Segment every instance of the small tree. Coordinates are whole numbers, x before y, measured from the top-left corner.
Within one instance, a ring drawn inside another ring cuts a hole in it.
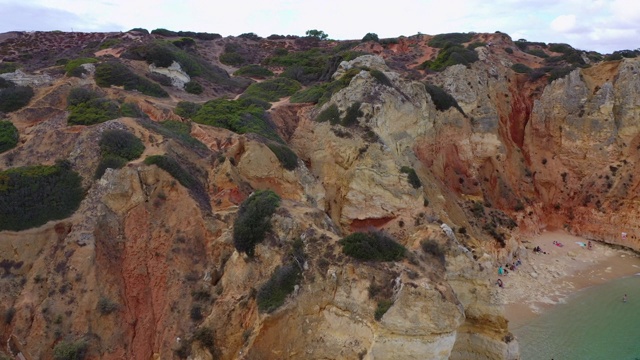
[[[271,228],[271,217],[280,204],[280,197],[271,190],[266,190],[262,191],[258,190],[241,204],[238,213],[238,218],[234,221],[233,237],[235,248],[240,252],[245,252],[249,257],[253,257],[255,245],[263,240],[265,235]]]
[[[327,35],[324,31],[313,29],[311,30],[307,30],[305,34],[310,37],[316,38],[320,40],[326,40],[328,37],[328,33]]]
[[[379,42],[379,38],[377,34],[373,33],[368,33],[363,37],[362,42],[371,41]]]

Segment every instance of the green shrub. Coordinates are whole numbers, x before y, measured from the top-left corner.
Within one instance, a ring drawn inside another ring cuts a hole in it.
[[[159,29],[152,30],[150,34],[159,35],[165,37],[187,37],[202,40],[214,40],[223,37],[219,34],[213,33],[200,32],[184,31],[173,31],[162,28],[157,28]],[[140,29],[145,31],[145,29]]]
[[[445,251],[436,240],[430,239],[424,239],[420,244],[422,249],[425,253],[433,255],[436,258],[443,264],[445,260]],[[464,232],[460,232],[461,234],[466,233],[466,228]]]
[[[0,74],[9,73],[15,72],[19,67],[19,65],[17,63],[13,62],[3,62],[1,63],[0,64]]]
[[[200,109],[202,106],[198,104],[192,102],[184,101],[179,101],[174,111],[179,116],[190,119],[194,117]]]
[[[283,142],[271,124],[264,109],[252,104],[247,106],[247,103],[242,100],[233,100],[215,99],[204,104],[193,118],[195,122],[207,125],[219,127],[230,130],[239,134],[252,133],[258,134],[272,140],[279,142]]]
[[[124,117],[141,118],[146,117],[146,114],[139,108],[137,104],[133,103],[125,103],[121,105],[120,110],[120,116]]]
[[[379,38],[377,34],[373,33],[368,33],[362,38],[362,42],[373,41],[378,42],[379,40]]]
[[[198,95],[203,93],[204,89],[203,88],[199,83],[194,81],[191,81],[185,85],[185,91],[188,93],[194,94]]]
[[[429,46],[439,48],[443,48],[448,45],[455,44],[461,45],[460,44],[468,42],[472,40],[473,34],[471,33],[448,33],[444,34],[435,35],[428,43]]]
[[[103,156],[111,155],[119,157],[129,161],[139,158],[144,151],[145,147],[141,140],[137,137],[129,132],[124,130],[105,130],[102,134],[99,144]]]
[[[279,52],[275,55],[264,60],[264,65],[279,66],[286,68],[281,76],[293,79],[307,85],[319,80],[329,69],[330,65],[329,63],[332,56],[325,51],[319,48],[314,48],[306,51],[294,52],[285,52],[286,50]]]
[[[572,67],[568,66],[569,67],[558,67],[554,68],[549,72],[550,76],[549,75],[548,82],[550,83],[555,80],[558,79],[562,78],[566,76],[572,71],[576,68]]]
[[[238,35],[239,38],[250,39],[248,40],[258,41],[262,39],[261,37],[256,34],[252,32],[248,32],[250,33],[245,33]]]
[[[472,63],[478,60],[478,56],[476,52],[465,48],[459,45],[446,45],[439,53],[435,60],[428,60],[422,63],[418,68],[423,69],[429,69],[435,71],[440,71],[445,69],[450,66],[460,64],[464,65],[468,67]]]
[[[8,87],[0,90],[0,112],[9,113],[20,109],[27,105],[31,99],[33,97],[34,93],[32,88],[28,86],[17,86],[13,87]]]
[[[197,179],[194,177],[180,165],[177,161],[170,157],[165,155],[152,155],[154,156],[149,156],[143,161],[147,165],[155,165],[162,169],[168,173],[185,187],[189,189],[193,190],[197,189],[200,185]]]
[[[511,66],[511,68],[514,72],[519,73],[527,74],[531,72],[532,70],[531,68],[525,65],[520,63],[516,63]]]
[[[372,76],[381,84],[389,87],[393,87],[392,83],[391,82],[387,76],[383,72],[378,70],[373,69],[369,71]]]
[[[190,318],[195,321],[199,321],[203,319],[202,309],[200,305],[193,305],[190,312]]]
[[[11,81],[5,79],[1,77],[0,78],[0,89],[3,89],[15,87],[15,84]]]
[[[11,230],[18,231],[39,226],[51,220],[57,220],[65,218],[75,212],[83,198],[84,194],[81,184],[81,178],[76,172],[72,171],[66,163],[51,166],[33,166],[13,168],[0,172],[0,230]]]
[[[357,124],[358,122],[358,118],[363,116],[364,115],[362,111],[360,110],[361,104],[360,102],[355,102],[347,108],[347,110],[343,119],[342,120],[341,124],[346,127],[352,126]]]
[[[102,315],[107,315],[112,313],[117,310],[118,310],[119,306],[118,304],[105,297],[100,297],[99,301],[98,302],[97,307],[99,311]]]
[[[396,261],[403,258],[406,250],[403,246],[399,244],[386,235],[378,232],[362,233],[356,232],[338,241],[342,246],[343,253],[360,260],[371,261]]]
[[[224,64],[226,65],[235,66],[239,66],[243,65],[246,61],[244,57],[240,54],[235,52],[224,52],[226,53],[222,53],[219,57],[219,61]]]
[[[88,346],[86,342],[80,340],[75,342],[71,342],[63,341],[57,344],[54,348],[54,352],[53,356],[54,360],[83,360],[86,356],[88,350]]]
[[[412,186],[413,187],[417,189],[418,188],[422,185],[420,180],[415,171],[412,167],[404,166],[400,169],[401,173],[404,173],[408,175],[408,181]]]
[[[240,102],[242,106],[247,108],[248,107],[253,106],[251,105],[264,109],[262,110],[267,110],[271,108],[271,103],[265,100],[253,97],[246,97],[246,96],[240,98]]]
[[[96,68],[95,79],[97,85],[103,87],[108,87],[112,85],[123,86],[125,90],[135,90],[147,95],[157,97],[169,97],[168,93],[157,84],[137,75],[132,72],[123,64],[116,62],[107,62],[98,65]]]
[[[191,136],[191,124],[174,121],[167,121],[159,123],[154,121],[143,120],[138,122],[143,126],[167,138],[174,139],[186,147],[204,154],[210,149],[198,140]]]
[[[193,336],[193,340],[198,341],[204,348],[208,349],[211,355],[216,355],[215,343],[215,339],[213,330],[207,327],[201,327],[196,330]]]
[[[513,54],[514,52],[512,48],[511,48],[508,47],[503,50],[508,54]]]
[[[327,91],[328,84],[324,83],[322,84],[318,84],[305,89],[299,91],[291,96],[292,97],[288,100],[292,103],[317,103],[324,96]]]
[[[301,86],[297,81],[286,78],[279,77],[274,79],[252,84],[246,89],[242,96],[245,97],[251,97],[265,100],[270,102],[274,102],[280,100],[280,98],[292,95],[299,90],[300,90]]]
[[[313,29],[311,30],[307,30],[305,33],[306,36],[318,39],[319,40],[326,40],[328,37],[328,33],[327,35],[324,31]]]
[[[118,118],[120,114],[118,106],[115,102],[104,98],[94,98],[85,102],[69,106],[70,114],[67,120],[68,124],[75,125],[91,125],[101,123],[108,120]]]
[[[91,100],[99,97],[98,93],[90,89],[80,87],[76,87],[71,89],[67,98],[67,106],[73,106],[85,103]]]
[[[284,168],[288,170],[294,170],[298,165],[298,157],[288,146],[284,145],[276,144],[272,143],[268,145],[269,149],[274,153]]]
[[[425,84],[425,88],[427,92],[431,97],[432,100],[438,111],[445,111],[452,107],[456,108],[460,113],[464,114],[454,97],[449,94],[441,88],[435,85],[431,84]]]
[[[127,164],[127,160],[117,156],[109,155],[103,155],[96,169],[94,176],[95,179],[100,179],[108,168],[115,169],[119,169],[123,167]]]
[[[80,58],[72,60],[68,62],[67,62],[64,68],[65,73],[69,76],[78,68],[82,65],[84,64],[91,63],[97,63],[98,61],[97,59],[93,58]]]
[[[182,38],[178,40],[172,41],[172,44],[179,48],[184,50],[185,49],[192,47],[194,47],[196,44],[195,40],[191,38],[187,37],[182,37]]]
[[[382,300],[377,303],[377,307],[375,313],[374,312],[374,317],[376,321],[380,321],[384,315],[394,303],[392,300]]]
[[[320,122],[324,122],[328,121],[332,124],[336,124],[340,122],[340,113],[338,108],[336,104],[332,104],[325,109],[316,116],[315,121]]]
[[[11,307],[7,309],[4,314],[4,323],[7,325],[11,324],[15,315],[16,311],[15,307]]]
[[[101,50],[114,47],[122,43],[122,39],[116,38],[112,38],[110,39],[105,40],[100,44],[99,49],[101,49]]]
[[[243,76],[262,79],[270,77],[274,75],[270,70],[261,66],[254,64],[250,65],[244,66],[234,72],[234,76]]]
[[[300,268],[294,264],[288,264],[276,269],[269,280],[259,288],[257,295],[257,303],[260,311],[269,313],[275,310],[283,304],[286,298],[294,289],[300,277]]]
[[[530,49],[532,50],[527,50],[526,53],[542,58],[549,58],[549,55],[544,52],[543,50],[539,49]]]
[[[470,44],[468,44],[466,48],[470,50],[474,50],[475,48],[487,46],[485,42],[474,42]]]
[[[19,139],[19,133],[16,127],[10,121],[0,120],[0,153],[2,153],[17,146]]]
[[[253,257],[255,245],[263,241],[265,235],[271,228],[271,217],[280,204],[280,197],[271,190],[258,190],[244,201],[241,205],[238,211],[238,216],[234,223],[233,233],[233,237],[235,248],[240,252],[246,253],[249,257]]]

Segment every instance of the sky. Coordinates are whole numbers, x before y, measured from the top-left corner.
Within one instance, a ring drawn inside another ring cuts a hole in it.
[[[192,0],[0,0],[0,33],[10,31],[125,31],[135,28],[179,30],[218,33],[225,36],[252,32],[264,37],[274,34],[289,35],[304,35],[307,29],[323,30],[332,39],[361,39],[367,32],[375,33],[381,38],[415,35],[419,33],[432,35],[451,32],[492,32],[499,31],[509,34],[513,40],[523,39],[551,43],[567,43],[578,49],[610,53],[616,50],[640,48],[640,0],[396,0],[383,2],[368,0],[218,0],[212,1]]]

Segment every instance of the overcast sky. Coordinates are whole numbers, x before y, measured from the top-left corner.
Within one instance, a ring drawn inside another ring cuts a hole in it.
[[[125,31],[139,26],[150,30],[160,28],[218,33],[224,36],[252,32],[264,37],[273,34],[303,35],[309,29],[323,30],[333,39],[359,39],[369,32],[378,34],[379,38],[452,32],[505,32],[515,40],[522,38],[532,41],[568,43],[577,48],[608,53],[616,50],[640,48],[640,0],[395,0],[382,2],[355,0],[218,0],[212,1],[186,0],[0,0],[0,32],[13,31],[55,30],[70,31]]]

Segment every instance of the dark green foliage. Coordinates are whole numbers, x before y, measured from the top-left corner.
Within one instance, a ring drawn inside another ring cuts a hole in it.
[[[549,45],[548,49],[553,52],[562,53],[566,53],[574,51],[575,49],[570,46],[571,45],[560,43],[557,43],[553,44],[549,44]]]
[[[128,161],[118,156],[108,155],[103,155],[98,165],[94,177],[96,179],[102,178],[107,168],[115,169],[119,169],[125,166]]]
[[[174,111],[175,113],[180,116],[186,118],[193,118],[200,109],[202,105],[191,102],[185,101],[179,101]]]
[[[28,86],[17,86],[13,87],[8,87],[0,90],[0,112],[9,113],[20,109],[28,104],[34,94],[33,89]]]
[[[199,321],[203,319],[202,309],[200,305],[193,305],[190,312],[190,318],[195,321]]]
[[[332,124],[336,124],[340,122],[340,113],[338,107],[334,104],[332,104],[324,110],[318,114],[318,115],[315,119],[315,121],[320,122],[324,122],[328,121]]]
[[[53,356],[54,360],[83,360],[86,356],[88,350],[88,346],[86,342],[80,340],[75,342],[71,342],[63,341],[57,344],[54,348]]]
[[[17,63],[13,62],[4,62],[0,63],[0,74],[9,73],[15,72],[19,67]]]
[[[119,306],[118,304],[105,297],[100,297],[97,307],[99,311],[102,315],[107,315],[112,313],[117,310],[118,310]]]
[[[274,102],[280,100],[280,98],[292,95],[300,89],[301,85],[297,81],[286,78],[281,77],[252,84],[246,89],[242,96],[245,97],[252,97],[265,100],[270,102]]]
[[[219,61],[224,64],[232,66],[242,66],[246,61],[246,59],[239,53],[226,51],[219,56]]]
[[[371,41],[379,42],[379,38],[377,34],[373,33],[368,33],[363,37],[362,42]]]
[[[67,164],[61,163],[60,165],[46,166],[34,166],[13,168],[0,172],[0,230],[11,230],[18,231],[39,226],[51,220],[57,220],[65,218],[75,212],[84,196],[83,190],[81,186],[81,177],[75,172],[71,170]]]
[[[300,269],[296,264],[290,263],[277,268],[274,272],[269,280],[259,288],[257,295],[257,303],[260,311],[269,313],[275,310],[283,304],[286,298],[294,289],[296,284],[299,280],[300,276]]]
[[[431,97],[432,100],[438,111],[445,111],[452,107],[456,108],[460,113],[464,114],[454,97],[449,94],[441,88],[435,85],[431,84],[425,84],[425,88]]]
[[[357,124],[358,122],[358,118],[364,115],[362,111],[360,110],[361,104],[360,102],[355,102],[348,108],[343,119],[342,120],[341,124],[346,127],[352,126]]]
[[[136,90],[146,95],[157,97],[168,97],[168,93],[157,84],[135,74],[124,65],[118,62],[107,62],[98,65],[96,68],[95,79],[97,85],[103,87],[108,87],[112,85],[123,86],[125,90]]]
[[[274,75],[270,70],[259,65],[254,64],[250,65],[244,66],[234,72],[234,76],[243,76],[262,79],[270,77]]]
[[[11,81],[5,79],[1,77],[0,78],[0,89],[3,89],[15,87],[15,84]]]
[[[19,133],[17,129],[12,122],[8,121],[0,120],[0,153],[4,152],[15,147],[18,143],[19,139]]]
[[[191,81],[185,85],[185,91],[188,93],[199,95],[200,94],[204,91],[203,87],[199,83],[192,80],[193,81]]]
[[[415,171],[412,167],[404,166],[400,169],[401,173],[404,173],[408,175],[408,180],[409,184],[413,187],[417,189],[418,188],[422,185],[420,180]]]
[[[476,52],[465,48],[459,45],[446,45],[439,53],[435,60],[428,60],[422,63],[418,68],[425,69],[429,69],[435,71],[440,71],[452,65],[461,64],[466,66],[470,66],[470,64],[478,60],[478,56]]]
[[[233,237],[235,248],[240,252],[246,253],[249,257],[253,257],[255,245],[263,241],[265,235],[271,228],[271,217],[280,204],[280,197],[271,190],[258,190],[242,203],[238,211],[238,216],[234,223]]]
[[[205,103],[193,118],[195,122],[207,125],[225,128],[240,134],[249,133],[255,133],[278,142],[282,141],[271,124],[264,109],[259,107],[254,104],[247,105],[243,100],[232,100],[216,99]]]
[[[96,124],[119,117],[119,109],[116,103],[107,99],[101,98],[94,98],[76,105],[70,105],[69,109],[71,112],[67,120],[68,124],[73,125],[91,125]]]
[[[399,42],[400,41],[396,38],[388,38],[384,39],[381,39],[379,42],[380,44],[385,45],[394,44],[398,44]]]
[[[275,55],[264,60],[264,65],[279,66],[286,67],[283,76],[291,78],[305,84],[311,83],[320,79],[328,67],[331,56],[321,49],[314,48],[306,51],[294,52],[288,52],[284,49]]]
[[[460,44],[468,42],[472,40],[473,34],[471,33],[449,33],[443,34],[436,35],[429,41],[428,45],[432,47],[443,48],[448,45],[453,44]]]
[[[314,29],[312,30],[307,30],[305,33],[306,36],[315,38],[320,40],[324,40],[328,38],[328,34],[324,33],[324,31]]]
[[[165,155],[152,155],[154,156],[149,156],[143,161],[147,165],[155,165],[167,172],[181,184],[185,187],[191,190],[196,190],[200,185],[196,178],[195,178],[178,163],[177,161],[170,157]]]
[[[202,40],[214,40],[223,37],[219,34],[213,33],[200,32],[184,31],[173,31],[161,28],[157,28],[159,29],[152,30],[150,34],[159,35],[165,37],[187,37]]]
[[[549,73],[550,75],[548,79],[549,83],[557,79],[563,78],[563,77],[567,76],[570,72],[574,70],[576,68],[572,67],[568,66],[569,67],[561,67],[553,68]]]
[[[289,101],[292,103],[316,103],[326,94],[328,84],[324,83],[322,84],[318,84],[305,89],[301,90],[296,93],[292,95]]]
[[[270,109],[272,105],[271,103],[263,99],[252,97],[248,97],[244,96],[246,97],[241,97],[239,100],[242,105],[242,106],[246,107],[255,106],[263,109],[266,110]]]
[[[196,46],[196,41],[191,38],[187,37],[182,37],[181,39],[173,41],[172,44],[179,48],[184,50],[185,49]]]
[[[294,170],[298,165],[298,157],[288,146],[284,145],[271,143],[272,144],[268,144],[269,149],[274,153],[284,168],[288,170]]]
[[[506,53],[511,54],[513,54],[513,50],[512,48],[508,48],[508,47],[504,49]]]
[[[516,63],[511,66],[511,68],[514,72],[519,73],[527,74],[531,72],[532,70],[531,68],[525,65],[520,63]]]
[[[100,44],[99,49],[104,49],[111,48],[118,45],[122,42],[122,40],[118,38],[112,38],[104,41]]]
[[[152,80],[164,86],[171,86],[173,85],[172,81],[170,77],[160,73],[152,72],[145,75],[148,77]]]
[[[150,32],[146,29],[142,28],[134,28],[128,31],[129,32],[137,32],[148,35],[149,33]]]
[[[406,250],[403,246],[399,244],[386,235],[379,232],[362,233],[356,232],[338,241],[342,246],[343,253],[360,260],[369,261],[397,261],[403,258]]]
[[[74,71],[82,65],[88,63],[97,63],[98,61],[97,59],[93,58],[80,58],[72,60],[68,62],[67,62],[64,68],[65,72],[68,76],[71,76]]]
[[[176,121],[167,121],[159,123],[154,121],[144,120],[139,123],[146,128],[153,130],[155,132],[160,134],[166,138],[170,138],[176,140],[184,146],[197,151],[205,155],[209,149],[202,143],[190,135],[191,128],[190,124]]]
[[[640,49],[635,50],[622,50],[616,51],[611,54],[607,55],[603,58],[601,54],[595,53],[596,54],[589,53],[589,58],[595,61],[598,61],[603,59],[606,61],[610,61],[621,60],[624,58],[634,58],[640,56]]]
[[[15,315],[16,311],[15,307],[11,307],[7,309],[4,314],[4,323],[8,325],[11,323]]]
[[[193,336],[193,340],[199,342],[205,348],[209,350],[210,354],[215,356],[217,352],[215,348],[215,339],[213,330],[207,327],[201,327],[196,330]]]
[[[380,321],[384,315],[394,303],[392,300],[382,300],[378,302],[376,310],[374,314],[374,317],[376,321]]]
[[[125,103],[121,105],[120,110],[120,115],[124,117],[142,118],[147,116],[146,115],[140,108],[139,108],[137,104],[133,103]]]
[[[94,91],[86,88],[77,87],[71,89],[67,98],[67,106],[73,106],[85,103],[100,96]]]
[[[549,55],[544,52],[543,50],[539,49],[533,49],[525,51],[528,52],[526,53],[542,58],[549,58]]]
[[[435,240],[431,239],[424,239],[420,244],[422,249],[425,253],[433,255],[436,258],[443,264],[445,260],[445,252],[441,245]],[[464,232],[459,232],[462,234]],[[466,228],[465,232],[466,234]]]
[[[105,130],[102,134],[99,144],[103,156],[111,155],[119,157],[129,161],[139,158],[144,151],[145,147],[141,140],[137,137],[129,132],[124,130]]]
[[[390,87],[394,87],[389,79],[383,72],[378,70],[373,69],[369,71],[372,76],[381,84]]]
[[[237,36],[240,38],[242,38],[257,41],[261,40],[262,38],[256,34],[252,32],[248,32],[250,33],[244,33]]]

